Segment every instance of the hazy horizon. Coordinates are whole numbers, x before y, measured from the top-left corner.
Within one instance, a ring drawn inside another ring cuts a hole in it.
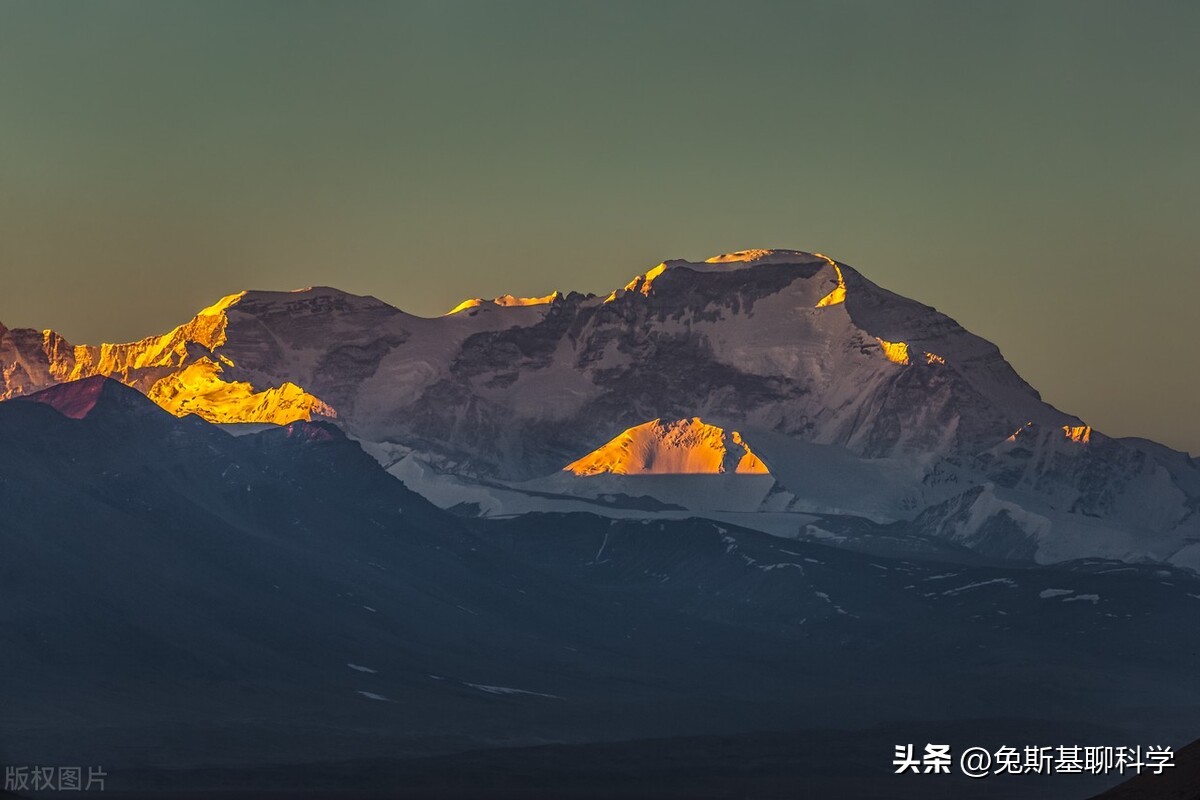
[[[1191,99],[1200,71],[1200,7],[1070,3],[964,7],[953,3],[657,4],[457,3],[0,3],[1,192],[0,197],[0,322],[10,327],[54,328],[75,343],[130,340],[171,329],[220,297],[241,290],[327,285],[377,297],[422,317],[443,314],[465,297],[609,291],[661,261],[767,246],[822,252],[853,266],[882,287],[934,306],[993,343],[1048,401],[1112,436],[1140,435],[1200,454],[1194,336],[1200,197],[1200,109]]]

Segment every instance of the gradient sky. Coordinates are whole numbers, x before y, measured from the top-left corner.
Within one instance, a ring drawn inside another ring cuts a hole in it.
[[[1143,435],[1200,454],[1196,320],[1200,285],[1200,3],[1014,2],[474,2],[348,3],[200,2],[0,2],[0,320],[10,326],[52,327],[76,342],[127,340],[169,329],[221,296],[245,288],[287,289],[322,283],[379,297],[415,314],[439,315],[464,297],[546,293],[554,289],[606,292],[667,257],[697,258],[748,247],[788,247],[828,253],[890,289],[932,304],[995,343],[1046,399],[1113,435]]]

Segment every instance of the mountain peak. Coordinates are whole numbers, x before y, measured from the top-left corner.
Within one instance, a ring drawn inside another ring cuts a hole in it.
[[[505,308],[550,305],[562,297],[561,292],[555,291],[550,294],[539,297],[517,297],[510,294],[505,294],[490,300],[482,298],[470,298],[460,303],[443,316],[451,316],[468,309],[484,307],[501,307]]]
[[[86,418],[98,407],[117,406],[127,409],[158,409],[155,405],[136,390],[125,386],[117,380],[101,375],[89,377],[55,385],[29,395],[13,399],[18,402],[35,402],[49,406],[68,418],[79,420]]]
[[[743,263],[747,264],[808,262],[822,257],[817,254],[797,250],[785,249],[748,249],[717,255],[706,259],[704,263],[713,264]]]
[[[220,314],[230,307],[237,304],[248,292],[244,290],[243,291],[222,297],[219,301],[205,308],[198,312],[197,316],[214,316]]]
[[[631,428],[582,458],[563,468],[581,477],[607,473],[626,475],[663,474],[718,474],[732,472],[747,474],[767,474],[768,470],[737,431],[727,432],[723,428],[705,423],[698,417],[667,422],[656,419]]]
[[[842,278],[838,265],[831,259],[821,254],[789,249],[748,249],[714,256],[698,262],[681,259],[666,260],[645,273],[636,277],[624,287],[624,291],[649,294],[656,280],[669,271],[683,270],[701,274],[710,273],[722,273],[770,265],[797,265],[828,264],[837,274],[836,280],[841,284]],[[609,299],[615,299],[620,293],[615,291]]]
[[[358,295],[328,286],[313,286],[288,291],[251,289],[225,296],[216,303],[200,311],[198,317],[221,316],[228,311],[246,312],[251,314],[278,311],[294,314],[336,313],[370,311],[399,312],[394,307],[371,295]]]

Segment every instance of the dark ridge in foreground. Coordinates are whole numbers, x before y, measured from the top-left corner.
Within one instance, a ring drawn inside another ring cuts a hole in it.
[[[873,555],[772,536],[704,519],[609,519],[590,514],[533,514],[506,520],[467,520],[440,510],[404,487],[335,426],[303,422],[237,438],[194,417],[176,419],[125,387],[101,383],[97,401],[76,419],[41,401],[0,403],[0,764],[103,764],[109,797],[308,796],[537,798],[664,797],[1012,798],[1008,782],[955,783],[891,775],[895,744],[1161,744],[1193,739],[1200,714],[1200,579],[1183,569],[1094,561],[1048,567],[946,562],[934,557]],[[1076,776],[1023,798],[1073,800],[1101,790]]]

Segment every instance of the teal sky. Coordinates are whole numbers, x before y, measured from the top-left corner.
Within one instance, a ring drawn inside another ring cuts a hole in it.
[[[0,320],[9,326],[54,327],[74,342],[128,340],[171,328],[220,296],[245,288],[285,289],[321,283],[377,296],[416,314],[440,314],[464,297],[546,293],[554,289],[606,292],[667,257],[699,258],[746,247],[788,247],[829,253],[889,288],[937,307],[996,344],[1046,399],[1114,435],[1143,435],[1200,454],[1196,321],[1200,288],[1200,4],[1065,2],[504,2],[11,2],[0,0]]]

